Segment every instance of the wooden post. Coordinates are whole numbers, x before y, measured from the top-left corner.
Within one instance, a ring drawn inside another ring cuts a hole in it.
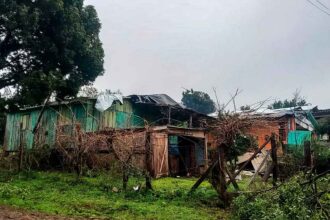
[[[146,133],[145,151],[145,162],[146,168],[145,177],[146,185],[146,189],[148,189],[152,190],[151,177],[151,152],[150,133],[148,130]]]
[[[307,167],[311,167],[312,165],[311,147],[311,142],[309,141],[305,141],[304,144],[304,150],[305,166]]]
[[[276,186],[276,184],[278,177],[279,167],[278,169],[277,154],[277,148],[275,134],[272,134],[271,139],[271,155],[274,167],[273,168],[273,186]]]

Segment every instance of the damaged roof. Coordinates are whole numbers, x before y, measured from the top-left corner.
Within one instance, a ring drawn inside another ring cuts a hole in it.
[[[188,108],[182,104],[177,102],[169,96],[166,94],[160,94],[142,95],[138,95],[135,94],[127,96],[122,96],[122,99],[130,100],[135,104],[143,104],[159,106],[167,106],[172,107],[179,110],[180,109],[188,111],[192,113],[196,113],[200,115],[208,116],[202,113],[196,111],[192,109]],[[106,96],[108,95],[101,93],[97,98],[81,97],[76,98],[72,99],[68,99],[61,101],[56,101],[47,103],[47,106],[51,106],[66,105],[77,103],[83,103],[89,100],[93,100],[97,103],[98,99],[102,96]],[[42,107],[42,105],[38,105],[34,106],[27,106],[20,108],[21,111],[28,110],[37,109]],[[110,99],[105,101],[110,102],[112,103],[108,103],[108,107],[107,108],[111,107],[113,101],[117,101],[117,99]]]
[[[300,106],[298,107],[285,108],[277,109],[258,109],[257,111],[251,112],[242,112],[243,117],[244,116],[256,118],[260,118],[272,120],[278,120],[288,116],[290,117],[294,117],[295,118],[295,122],[302,127],[308,130],[313,131],[317,125],[317,123],[311,112],[313,110],[318,107],[306,106]]]
[[[154,94],[152,95],[131,95],[127,97],[131,99],[131,101],[137,104],[151,104],[161,106],[170,106],[182,108],[186,108],[184,106],[178,103],[169,96],[165,94]]]

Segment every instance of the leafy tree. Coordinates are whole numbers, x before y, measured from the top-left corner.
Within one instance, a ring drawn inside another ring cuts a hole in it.
[[[292,99],[286,99],[282,101],[280,100],[275,100],[272,104],[267,107],[270,109],[274,109],[287,108],[291,107],[304,106],[308,104],[304,97],[301,96],[299,90],[296,90],[293,94],[293,95]]]
[[[82,85],[86,85],[94,81],[98,75],[104,74],[103,63],[104,53],[99,36],[101,25],[96,12],[93,6],[84,6],[83,0],[0,0],[0,89],[7,88],[13,88],[14,94],[12,98],[6,99],[6,103],[17,106],[39,104],[53,92],[60,98],[75,96]]]
[[[195,91],[192,89],[188,90],[187,88],[182,94],[182,98],[181,100],[184,105],[189,108],[196,110],[196,111],[204,114],[208,114],[214,112],[216,109],[214,101],[213,101],[207,93],[199,91]]]
[[[95,80],[95,78],[103,73],[103,60],[104,54],[99,36],[101,26],[95,10],[92,6],[83,6],[83,0],[0,0],[0,136],[3,136],[2,132],[4,127],[6,106],[10,108],[26,105],[33,105],[42,103],[51,93],[55,93],[57,97],[64,99],[65,96],[75,96],[81,86],[86,85]],[[7,90],[11,90],[14,93],[9,96],[3,93]]]

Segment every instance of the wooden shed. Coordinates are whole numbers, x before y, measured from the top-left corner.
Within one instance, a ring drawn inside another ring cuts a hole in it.
[[[8,113],[7,116],[4,143],[4,151],[17,151],[22,144],[26,149],[31,149],[36,141],[40,144],[51,146],[55,144],[57,126],[66,126],[70,127],[74,124],[79,124],[82,130],[86,132],[91,132],[100,131],[111,128],[125,129],[126,128],[142,128],[146,126],[173,125],[183,127],[199,127],[199,121],[207,116],[186,108],[177,103],[167,95],[162,94],[158,95],[135,95],[123,97],[122,103],[118,101],[114,101],[105,111],[100,111],[95,108],[96,99],[88,98],[81,98],[59,102],[48,103],[46,107],[38,106],[27,107],[21,108],[19,111]],[[33,132],[38,122],[38,132]]]
[[[18,111],[9,113],[7,117],[4,146],[4,151],[11,152],[19,151],[20,148],[31,149],[37,146],[47,146],[51,148],[56,144],[56,139],[60,133],[65,132],[70,133],[77,125],[83,132],[90,133],[96,133],[113,129],[120,130],[131,129],[141,133],[141,135],[145,135],[147,128],[150,135],[150,144],[151,152],[150,171],[154,177],[173,175],[180,175],[180,176],[197,174],[207,166],[207,158],[208,136],[207,131],[199,126],[209,117],[182,106],[166,95],[151,95],[143,96],[134,95],[123,98],[122,102],[114,101],[105,111],[100,111],[95,107],[96,99],[85,98],[49,103],[44,106],[25,107]],[[142,150],[136,149],[139,153],[135,156],[135,161],[138,166],[145,166],[145,155]]]

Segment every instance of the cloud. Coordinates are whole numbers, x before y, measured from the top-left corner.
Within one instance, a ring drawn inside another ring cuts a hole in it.
[[[330,17],[313,7],[305,1],[293,0],[289,1],[283,0],[243,0],[239,1],[211,0],[204,1],[196,0],[90,0],[85,3],[95,5],[102,23],[101,36],[106,54],[105,61],[106,74],[98,78],[95,84],[98,88],[121,89],[125,94],[138,93],[166,93],[180,101],[182,88],[192,88],[205,91],[213,95],[212,87],[216,87],[221,100],[229,100],[229,93],[240,87],[244,91],[237,100],[238,105],[250,104],[268,97],[279,98],[288,98],[296,88],[300,88],[303,95],[307,97],[309,102],[325,107],[330,107],[330,98],[328,94],[330,86],[329,71],[330,43]]]

